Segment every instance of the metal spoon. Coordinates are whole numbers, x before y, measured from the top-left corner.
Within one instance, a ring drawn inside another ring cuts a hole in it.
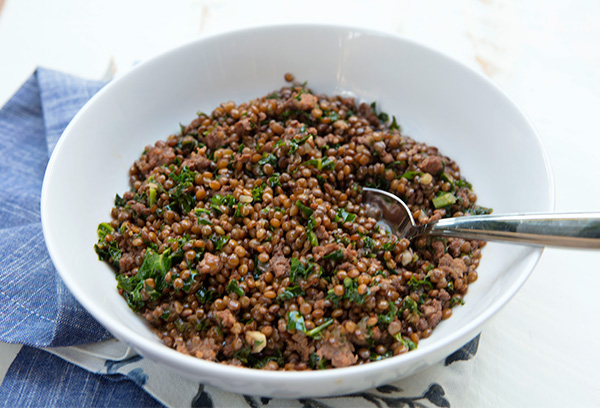
[[[369,205],[368,215],[383,221],[401,236],[409,239],[423,235],[454,237],[476,240],[489,241],[499,241],[538,246],[552,246],[580,248],[600,249],[600,213],[542,213],[495,215],[485,215],[445,218],[438,221],[420,225],[416,224],[408,207],[399,197],[386,191],[370,188],[363,188],[363,201]]]

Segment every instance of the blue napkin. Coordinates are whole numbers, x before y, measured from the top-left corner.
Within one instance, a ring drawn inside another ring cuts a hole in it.
[[[39,68],[25,83],[0,111],[0,341],[39,347],[67,346],[101,341],[110,338],[110,334],[83,309],[70,293],[56,272],[45,246],[40,219],[40,193],[47,162],[62,132],[72,118],[91,97],[103,86],[102,82],[85,80],[50,70]],[[98,376],[68,363],[48,353],[29,347],[23,347],[6,376],[0,388],[0,405],[9,406],[39,405],[106,406],[148,406],[159,404],[131,381],[117,381],[123,376]]]
[[[331,398],[293,400],[279,400],[239,395],[196,383],[165,371],[161,366],[138,356],[126,356],[116,361],[89,352],[84,344],[101,342],[111,338],[110,334],[89,315],[72,296],[54,269],[45,246],[40,220],[40,192],[47,162],[63,130],[78,111],[103,86],[102,82],[85,80],[47,69],[39,68],[0,111],[0,341],[25,345],[12,363],[0,387],[0,407],[29,406],[162,406],[161,401],[168,405],[260,407],[270,406],[342,407],[352,405],[448,407],[452,401],[460,406],[473,364],[467,363],[477,352],[479,336],[437,365],[407,379],[354,395]],[[126,346],[113,342],[113,349]],[[42,347],[51,347],[52,355]]]

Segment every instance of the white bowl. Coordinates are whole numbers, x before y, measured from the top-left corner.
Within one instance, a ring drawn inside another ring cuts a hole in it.
[[[421,341],[416,351],[367,365],[312,372],[272,372],[228,366],[191,357],[164,346],[118,294],[113,270],[98,260],[93,248],[98,223],[109,220],[114,195],[128,190],[128,169],[146,145],[165,138],[193,119],[197,110],[210,112],[221,102],[231,100],[240,103],[283,87],[283,74],[290,72],[318,93],[350,93],[368,101],[376,101],[380,109],[396,117],[407,135],[440,148],[441,152],[456,160],[466,178],[472,182],[482,205],[493,207],[496,213],[553,210],[553,185],[547,157],[535,130],[519,109],[489,80],[454,60],[404,38],[362,29],[329,26],[297,25],[248,29],[198,40],[141,64],[103,88],[76,116],[61,137],[50,160],[43,184],[41,209],[44,234],[51,258],[62,278],[79,302],[116,337],[132,346],[138,353],[196,381],[239,393],[276,397],[316,397],[356,392],[406,377],[443,359],[476,335],[484,324],[518,291],[533,269],[543,250],[520,246],[491,244],[485,248],[477,282],[471,286],[464,307],[455,308],[453,317],[441,323],[427,339]]]

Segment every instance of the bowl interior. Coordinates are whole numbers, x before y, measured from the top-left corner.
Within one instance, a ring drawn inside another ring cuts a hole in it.
[[[164,347],[117,293],[113,271],[99,261],[93,249],[98,223],[109,220],[115,194],[128,190],[128,169],[146,146],[179,131],[179,123],[188,124],[198,111],[210,112],[221,102],[232,100],[238,103],[266,94],[284,85],[283,74],[291,71],[300,82],[306,80],[315,93],[349,93],[361,100],[377,102],[378,108],[396,117],[405,134],[435,146],[458,162],[465,177],[473,183],[481,205],[493,207],[496,213],[552,210],[553,189],[547,160],[536,132],[515,105],[489,81],[451,59],[400,37],[351,28],[319,26],[284,26],[246,30],[200,40],[146,62],[109,84],[82,109],[61,137],[48,166],[42,194],[42,219],[48,250],[62,278],[82,305],[116,336],[134,346],[141,353],[195,379],[238,392],[276,396],[325,395],[361,390],[407,375],[444,357],[466,342],[519,289],[537,262],[542,250],[511,245],[490,244],[485,248],[478,281],[471,287],[464,306],[454,309],[454,317],[444,322],[412,353],[378,363],[326,372],[274,374],[223,366],[184,356]]]

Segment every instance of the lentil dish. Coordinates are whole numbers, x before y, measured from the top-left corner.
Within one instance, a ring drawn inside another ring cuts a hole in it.
[[[166,346],[196,357],[232,365],[273,370],[304,370],[342,367],[376,361],[413,350],[443,320],[451,316],[453,307],[461,304],[470,284],[476,280],[483,242],[451,238],[401,239],[378,227],[376,220],[367,216],[360,189],[364,186],[381,188],[398,195],[408,204],[417,222],[423,223],[446,217],[491,212],[475,203],[477,198],[455,162],[434,148],[402,134],[395,117],[377,111],[376,104],[359,103],[352,97],[318,95],[286,74],[288,85],[275,92],[239,105],[229,102],[220,104],[211,114],[201,113],[179,133],[148,147],[129,170],[131,190],[116,196],[110,222],[99,224],[96,253],[115,269],[118,290],[132,309],[144,317]]]

